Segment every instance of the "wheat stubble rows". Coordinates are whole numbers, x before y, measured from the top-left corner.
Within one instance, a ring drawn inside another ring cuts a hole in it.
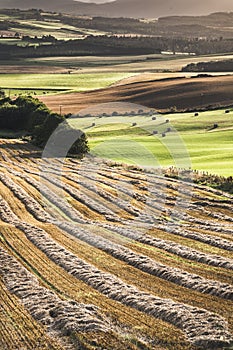
[[[233,226],[232,207],[232,198],[212,190],[163,178],[153,173],[88,158],[82,161],[71,159],[65,161],[60,179],[59,171],[62,166],[60,159],[41,161],[39,151],[23,142],[3,140],[1,145],[0,192],[0,217],[1,291],[4,302],[0,313],[4,315],[4,325],[1,330],[3,349],[17,349],[18,344],[23,343],[26,349],[34,348],[95,349],[208,349],[231,346],[233,322],[232,316],[233,296],[232,275],[233,265],[232,252],[233,248],[232,231]],[[20,314],[22,319],[20,328],[13,322],[14,314]],[[40,333],[41,345],[37,345],[38,340],[35,335]],[[40,172],[42,164],[44,171]]]

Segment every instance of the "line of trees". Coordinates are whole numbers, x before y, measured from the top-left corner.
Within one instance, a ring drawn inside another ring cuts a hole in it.
[[[44,45],[38,39],[39,47],[37,44],[24,47],[15,45],[0,44],[0,59],[8,59],[51,56],[71,56],[94,55],[103,56],[110,55],[140,55],[161,53],[161,51],[182,52],[187,52],[199,54],[210,54],[226,52],[233,52],[233,40],[224,40],[220,41],[216,40],[194,40],[154,37],[127,37],[105,36],[94,36],[90,35],[83,40],[72,40],[66,41],[58,40],[48,45]]]
[[[6,97],[2,91],[0,93],[0,129],[6,129],[16,131],[24,130],[26,134],[33,144],[43,148],[51,136],[60,124],[63,127],[59,129],[59,137],[61,138],[61,142],[60,146],[62,147],[62,139],[63,135],[72,135],[74,131],[66,121],[65,116],[50,111],[44,103],[30,96],[21,96],[14,100]],[[80,136],[72,146],[68,153],[82,156],[89,151],[88,142],[86,136],[83,132],[79,130]]]

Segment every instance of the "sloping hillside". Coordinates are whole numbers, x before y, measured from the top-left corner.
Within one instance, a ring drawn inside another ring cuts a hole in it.
[[[230,254],[233,249],[232,232],[232,198],[210,189],[161,177],[138,169],[108,164],[92,158],[83,160],[67,159],[62,172],[62,183],[57,176],[57,171],[62,168],[61,160],[48,158],[42,163],[39,150],[23,142],[15,140],[1,140],[0,203],[0,288],[1,296],[0,341],[1,349],[89,349],[123,350],[127,349],[170,350],[224,349],[232,343],[232,303],[233,297],[232,276],[233,262]],[[41,178],[39,168],[42,164],[43,171]],[[17,326],[20,318],[25,321]],[[45,181],[41,187],[40,179]],[[64,186],[64,193],[59,192]],[[46,199],[42,199],[41,192]]]
[[[182,78],[168,79],[149,81],[137,82],[84,93],[77,93],[61,95],[47,96],[41,97],[41,100],[47,104],[51,109],[57,112],[60,104],[63,105],[63,113],[76,113],[80,110],[93,105],[103,103],[120,101],[131,102],[143,105],[150,108],[154,108],[159,111],[168,111],[175,106],[177,111],[200,109],[204,107],[228,106],[233,104],[233,76],[214,76],[216,77]]]

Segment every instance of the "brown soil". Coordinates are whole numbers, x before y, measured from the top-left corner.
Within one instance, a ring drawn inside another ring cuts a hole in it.
[[[210,108],[233,105],[233,76],[214,76],[214,77],[180,78],[137,82],[116,86],[95,91],[91,91],[83,93],[59,94],[41,97],[41,100],[47,104],[53,111],[59,112],[59,105],[62,105],[62,113],[76,113],[85,108],[93,106],[98,104],[110,102],[128,102],[138,104],[164,112],[168,111],[172,108],[176,107],[177,111],[191,110],[205,108]]]

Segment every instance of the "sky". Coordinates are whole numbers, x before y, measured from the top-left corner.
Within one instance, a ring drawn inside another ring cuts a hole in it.
[[[90,3],[104,3],[113,1],[115,0],[81,0],[79,1]]]
[[[103,3],[115,1],[113,0],[79,0],[83,2],[94,3]]]

